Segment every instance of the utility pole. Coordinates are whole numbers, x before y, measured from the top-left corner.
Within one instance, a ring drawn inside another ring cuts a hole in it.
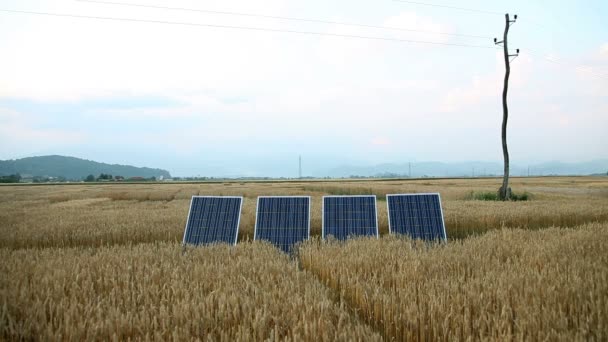
[[[411,162],[408,163],[409,170],[408,175],[409,173],[409,178],[413,177],[412,176],[411,171]]]
[[[509,186],[509,156],[507,144],[507,128],[508,112],[507,99],[508,85],[510,73],[510,67],[511,57],[516,58],[519,53],[519,49],[516,50],[516,54],[510,55],[508,49],[508,34],[510,26],[517,20],[517,15],[514,15],[514,19],[510,20],[508,12],[505,16],[505,28],[502,41],[497,41],[497,38],[493,38],[496,45],[503,44],[503,49],[505,65],[505,73],[502,97],[503,116],[501,133],[504,164],[503,182],[498,192],[500,200],[509,200],[511,196],[511,190]]]
[[[299,179],[303,178],[302,177],[302,164],[301,155],[299,155]]]

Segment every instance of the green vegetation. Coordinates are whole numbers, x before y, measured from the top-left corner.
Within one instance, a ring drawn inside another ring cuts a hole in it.
[[[19,183],[20,179],[21,181],[21,176],[17,173],[18,174],[13,174],[6,176],[0,176],[0,183]]]
[[[466,197],[467,200],[493,201],[500,201],[499,195],[497,192],[485,191],[476,192],[472,190]],[[531,194],[525,192],[521,194],[511,193],[509,200],[512,201],[527,201],[531,199]]]

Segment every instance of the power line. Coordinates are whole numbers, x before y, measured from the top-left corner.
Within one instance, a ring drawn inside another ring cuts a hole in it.
[[[486,14],[491,14],[504,15],[504,13],[492,11],[476,9],[452,6],[437,4],[427,3],[414,1],[400,0],[394,0],[392,1],[406,3],[417,5],[419,5],[433,7],[437,7],[457,10],[473,12],[481,13]]]
[[[333,21],[316,19],[290,17],[256,14],[237,12],[222,11],[202,9],[198,9],[179,7],[174,7],[150,5],[129,3],[93,0],[75,0],[81,2],[93,3],[111,5],[115,5],[136,7],[157,9],[183,11],[228,15],[265,18],[270,19],[296,21],[318,23],[360,27],[392,30],[414,32],[443,35],[457,36],[473,38],[490,39],[492,37],[485,36],[435,31],[384,26]]]
[[[141,19],[94,16],[41,12],[14,10],[0,9],[1,12],[38,15],[73,18],[102,20],[145,23],[164,24],[201,27],[246,30],[270,32],[292,33],[306,35],[329,36],[347,38],[365,39],[370,40],[391,41],[405,43],[436,45],[473,48],[496,49],[492,46],[478,45],[438,42],[392,38],[372,36],[364,36],[321,32],[305,31],[254,27],[240,26],[208,24],[185,22],[168,21]]]
[[[437,4],[420,2],[416,1],[402,0],[393,0],[391,1],[406,3],[416,5],[444,8],[449,9],[465,11],[474,12],[484,14],[500,15],[504,15],[505,13],[480,9],[468,8],[453,6]],[[547,32],[551,34],[551,30],[545,26],[531,21],[529,21],[524,24],[527,25],[536,26],[536,28]],[[83,0],[76,0],[79,1]]]
[[[538,31],[543,31],[550,34],[553,33],[553,30],[544,25],[534,21],[529,21],[525,22],[525,25],[529,25],[533,27]]]
[[[525,51],[532,55],[534,55],[552,63],[563,66],[573,68],[586,73],[599,79],[608,79],[608,74],[592,71],[593,67],[586,65],[577,65],[566,62],[556,56],[551,56],[551,55],[527,48],[525,48]]]
[[[253,27],[221,25],[167,21],[124,18],[93,16],[53,13],[15,10],[0,9],[0,12],[10,13],[40,15],[49,16],[101,20],[130,22],[177,25],[188,26],[216,28],[233,29],[271,32],[290,33],[308,35],[329,36],[347,38],[372,40],[389,41],[405,43],[422,44],[448,46],[472,48],[497,49],[493,46],[474,45],[451,43],[436,42],[417,40],[412,40],[383,37],[363,36],[342,34],[318,32],[276,29]],[[545,54],[531,50],[527,48],[525,50],[530,54],[535,55],[549,62],[564,66],[573,67],[573,65],[563,62],[557,57],[551,57]],[[588,66],[574,65],[574,68],[587,73],[597,78],[608,79],[608,74],[595,72]]]
[[[526,51],[531,54],[542,58],[547,61],[560,65],[564,66],[573,67],[576,69],[589,74],[598,78],[608,79],[608,73],[600,73],[593,71],[593,67],[585,65],[574,65],[561,61],[558,57],[549,55],[538,51],[534,52],[534,51],[526,47]],[[487,14],[492,14],[503,15],[503,13],[492,11],[477,9],[460,7],[437,4],[414,1],[404,0],[394,0],[392,1],[406,3],[417,5],[437,7],[458,10],[482,13]],[[548,28],[544,26],[537,23],[531,22],[527,22],[527,24],[531,24],[544,30],[550,32]]]

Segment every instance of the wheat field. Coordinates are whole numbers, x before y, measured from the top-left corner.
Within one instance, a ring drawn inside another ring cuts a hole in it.
[[[389,340],[446,340],[453,341],[493,339],[498,340],[608,340],[608,224],[588,224],[574,229],[551,228],[532,232],[518,229],[493,231],[480,237],[452,242],[445,246],[430,246],[392,237],[354,240],[346,244],[321,244],[318,240],[305,246],[300,253],[303,265],[354,307],[369,324],[377,328]]]
[[[382,340],[416,341],[451,340],[608,340],[608,177],[544,177],[513,179],[513,191],[529,193],[530,201],[504,203],[469,199],[471,192],[496,191],[500,179],[472,179],[294,182],[257,182],[0,186],[0,339],[7,340]],[[301,247],[297,255],[291,258],[268,244],[252,241],[257,195],[312,195],[312,239]],[[217,246],[181,249],[181,242],[191,195],[237,195],[245,198],[237,247]],[[388,234],[385,194],[439,192],[442,196],[448,243],[431,245]],[[381,239],[355,239],[342,243],[320,241],[321,223],[321,196],[328,194],[376,194]]]

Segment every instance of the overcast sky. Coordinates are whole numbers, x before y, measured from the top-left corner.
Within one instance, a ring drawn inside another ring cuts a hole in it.
[[[71,0],[0,0],[0,9],[91,16],[326,33],[490,47],[484,48],[213,27],[48,16],[0,12],[0,160],[50,154],[70,155],[105,162],[165,168],[177,175],[270,175],[297,176],[297,155],[302,155],[306,170],[328,168],[344,164],[361,165],[415,161],[502,161],[500,126],[502,117],[501,96],[504,68],[501,50],[495,49],[491,37],[503,35],[504,15],[459,10],[386,0],[189,1],[181,0],[110,0],[117,2],[323,20],[487,37],[481,38],[265,18],[94,3]],[[520,56],[513,61],[510,90],[509,145],[513,164],[557,160],[571,162],[608,158],[608,1],[469,1],[427,0],[431,3],[518,15],[517,23],[510,28],[509,47],[522,49]]]

